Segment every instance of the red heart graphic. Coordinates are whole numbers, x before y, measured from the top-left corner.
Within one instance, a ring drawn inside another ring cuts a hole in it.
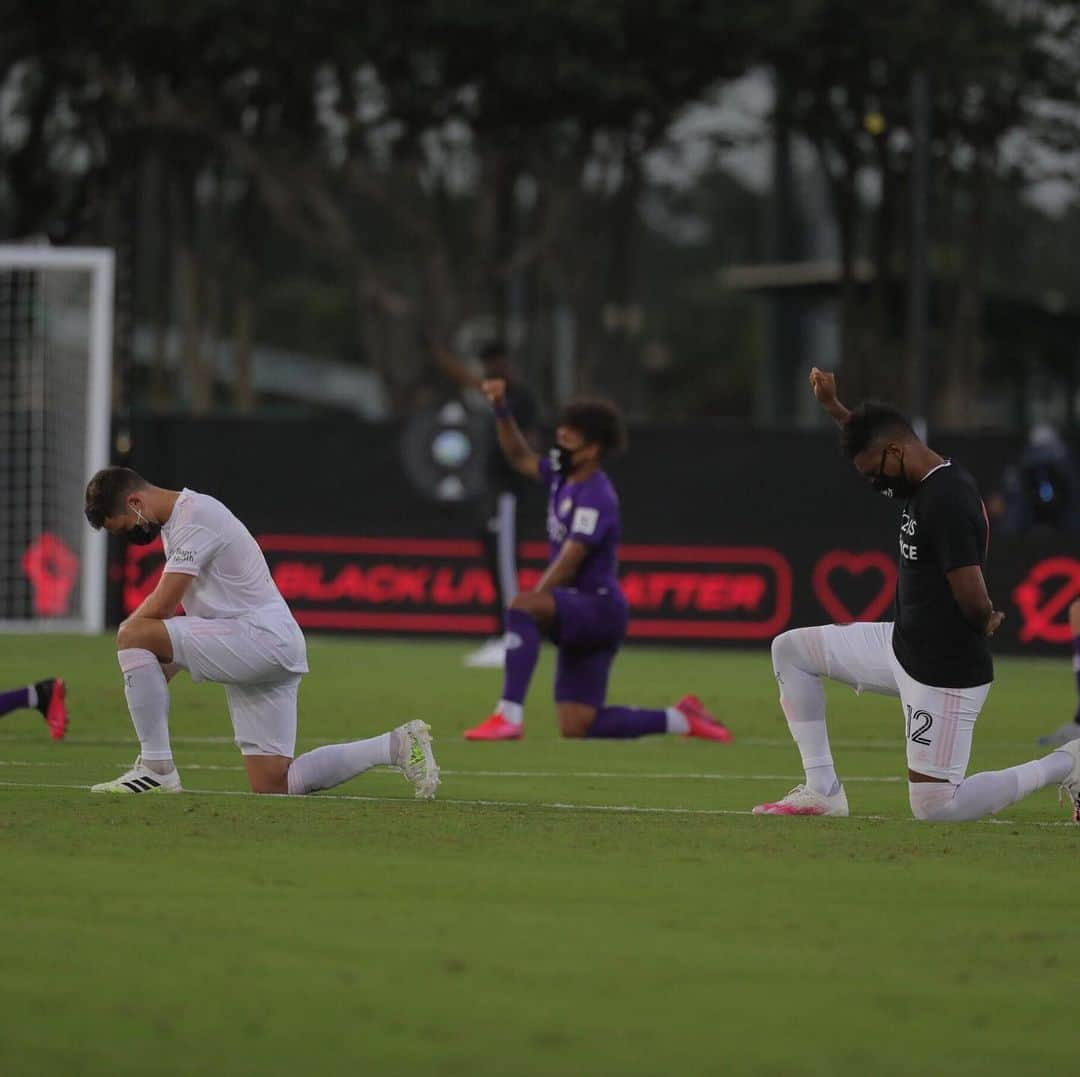
[[[891,603],[895,589],[897,577],[896,567],[891,557],[883,552],[876,550],[857,553],[841,550],[833,550],[823,556],[813,570],[812,583],[815,594],[822,607],[835,623],[849,623],[855,621],[873,621],[880,617]],[[868,571],[878,571],[882,577],[882,588],[860,613],[853,613],[835,593],[830,583],[830,573],[839,569],[857,577]]]

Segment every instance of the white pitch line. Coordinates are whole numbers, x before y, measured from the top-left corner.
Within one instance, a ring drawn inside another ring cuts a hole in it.
[[[671,807],[654,807],[630,805],[596,805],[559,802],[536,802],[448,798],[442,797],[440,802],[457,806],[503,808],[523,808],[578,812],[659,815],[684,815],[714,817],[754,815],[750,810]],[[213,790],[184,788],[183,793],[202,796],[226,796],[294,801],[302,801],[308,798],[290,796],[286,794],[258,794],[242,790]],[[391,804],[399,805],[413,803],[411,798],[362,795],[322,793],[312,799]],[[1003,820],[990,818],[978,822],[1002,826],[1042,828],[1076,828],[1077,824],[1070,821]],[[88,791],[89,785],[0,781],[0,788],[25,788]],[[879,815],[851,815],[852,820],[874,822],[895,822],[928,826],[910,817],[891,817]],[[98,794],[107,799],[110,794]]]
[[[798,781],[800,776],[791,774],[763,774],[671,772],[655,773],[611,772],[460,770],[441,769],[441,775],[460,777],[618,779],[734,781],[772,781],[783,782]],[[180,767],[181,771],[196,770],[243,773],[247,769],[243,766],[184,762]],[[0,767],[69,767],[76,764],[42,761],[0,760]],[[844,781],[852,783],[898,783],[905,780],[897,776],[845,776]],[[130,764],[125,762],[115,762],[107,765],[122,767]]]
[[[903,738],[876,740],[862,740],[830,738],[831,747],[845,750],[901,752],[903,745]],[[790,750],[795,746],[790,737],[740,737],[731,745],[723,748],[709,749],[724,753],[740,747],[760,747]],[[65,743],[88,747],[124,747],[133,742],[121,734],[111,738],[91,737],[68,733]],[[234,738],[226,736],[196,736],[170,735],[171,743],[179,745],[235,746]],[[1035,746],[1033,741],[980,739],[977,744],[981,748],[1029,750]],[[567,747],[574,752],[588,752],[588,745],[609,742],[590,741],[583,744],[578,738],[555,738],[545,743],[546,747]],[[29,733],[0,733],[0,742],[41,742],[41,736]],[[320,746],[328,742],[325,737],[297,737],[297,744]],[[459,736],[453,735],[436,735],[435,741],[459,741]],[[631,743],[621,741],[619,746],[630,752],[635,750]],[[481,755],[486,749],[481,747],[475,750]]]
[[[454,770],[442,769],[441,774],[466,777],[529,778],[637,779],[660,780],[681,780],[686,779],[712,781],[799,781],[803,776],[790,774],[751,774],[704,772],[672,772],[650,773],[612,772],[591,771],[585,772],[561,771],[506,771]],[[896,776],[860,776],[852,777],[844,775],[844,782],[887,783],[897,783],[907,780]]]

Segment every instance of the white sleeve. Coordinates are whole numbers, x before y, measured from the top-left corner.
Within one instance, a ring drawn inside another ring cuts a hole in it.
[[[221,544],[220,536],[203,526],[192,523],[186,523],[179,528],[175,534],[170,537],[170,554],[164,566],[164,572],[174,572],[197,576],[209,564],[220,548]]]

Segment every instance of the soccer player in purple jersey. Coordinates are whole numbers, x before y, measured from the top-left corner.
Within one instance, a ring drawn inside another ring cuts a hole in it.
[[[546,459],[535,453],[521,433],[507,406],[503,379],[485,380],[483,388],[494,409],[500,446],[510,464],[523,475],[544,482],[549,488],[547,524],[552,560],[533,591],[515,596],[507,614],[508,641],[502,697],[490,718],[464,733],[467,740],[514,740],[523,736],[523,706],[544,636],[559,647],[554,699],[563,736],[628,739],[650,734],[673,733],[719,741],[731,741],[731,734],[723,724],[707,713],[698,698],[689,695],[665,710],[605,705],[609,672],[628,627],[628,605],[617,578],[620,522],[618,497],[601,464],[607,455],[624,447],[626,434],[615,406],[602,400],[571,403],[562,412],[556,432],[556,443]]]

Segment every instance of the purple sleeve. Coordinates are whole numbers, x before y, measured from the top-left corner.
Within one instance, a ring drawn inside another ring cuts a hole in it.
[[[538,468],[541,481],[550,486],[553,476],[553,472],[551,464],[547,454],[541,454],[538,461]]]
[[[578,496],[575,504],[567,537],[591,547],[596,547],[603,543],[616,521],[617,509],[611,498],[602,491],[586,489]]]

